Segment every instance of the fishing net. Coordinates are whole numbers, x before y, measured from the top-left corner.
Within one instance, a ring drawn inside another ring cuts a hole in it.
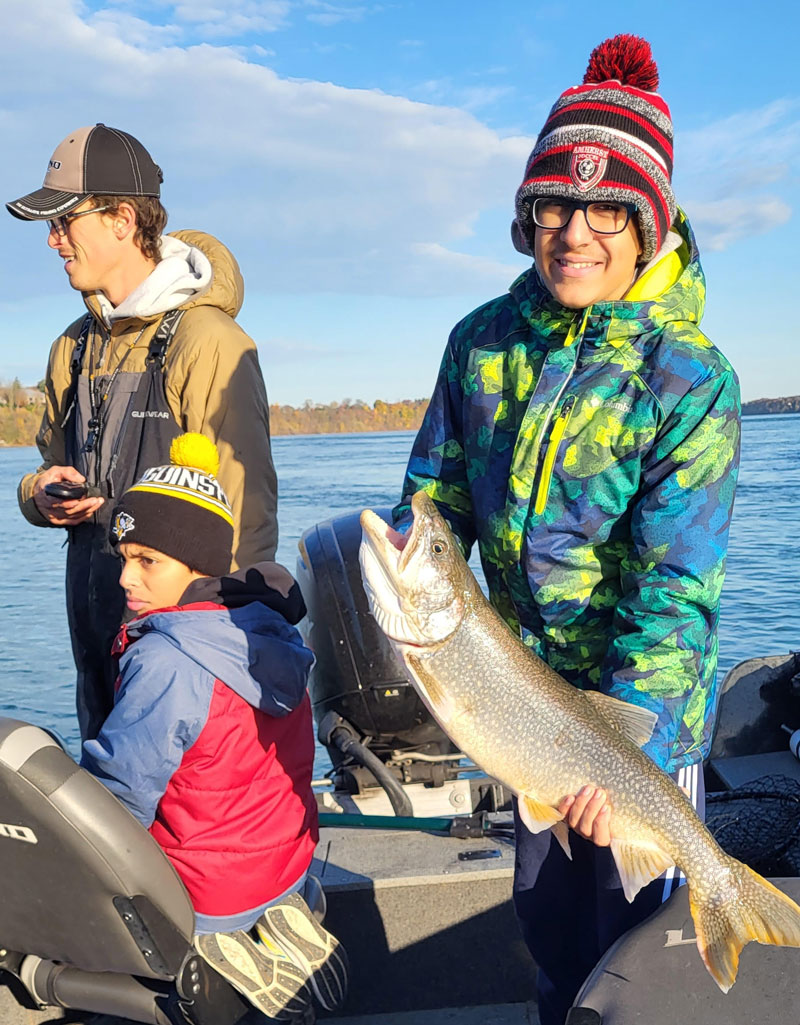
[[[752,781],[732,791],[706,794],[706,824],[723,849],[761,874],[767,876],[800,876],[800,782],[782,775],[770,775]]]

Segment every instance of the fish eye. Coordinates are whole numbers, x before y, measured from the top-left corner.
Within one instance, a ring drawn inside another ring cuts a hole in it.
[[[441,555],[445,553],[447,549],[447,546],[445,542],[441,540],[434,540],[431,546],[432,550],[435,555]]]

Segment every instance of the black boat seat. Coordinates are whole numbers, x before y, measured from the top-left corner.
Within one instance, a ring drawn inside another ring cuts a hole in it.
[[[696,946],[694,927],[688,905],[688,887],[682,886],[647,920],[621,937],[604,955],[588,977],[566,1019],[567,1025],[629,1025],[633,1022],[662,1025],[694,1021],[703,1025],[751,1025],[755,1022],[796,1023],[800,990],[800,949],[750,943],[742,951],[736,982],[728,994],[722,993],[705,968]],[[797,902],[800,898],[800,878],[788,877],[770,881]]]
[[[80,768],[49,734],[35,725],[0,717],[0,944],[5,949],[71,965],[89,972],[113,972],[154,979],[174,979],[193,941],[194,912],[184,886],[163,852],[151,836],[99,781]]]

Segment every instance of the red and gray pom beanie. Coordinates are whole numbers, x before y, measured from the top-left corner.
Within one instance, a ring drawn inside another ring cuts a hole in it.
[[[515,248],[529,256],[533,253],[534,228],[530,207],[532,198],[553,196],[578,200],[636,203],[638,223],[643,243],[643,262],[651,260],[661,247],[675,215],[676,205],[671,185],[673,161],[673,133],[669,108],[657,92],[659,74],[648,43],[634,35],[618,35],[602,43],[592,52],[583,84],[567,89],[555,103],[528,159],[524,179],[516,194],[516,217],[511,228]]]

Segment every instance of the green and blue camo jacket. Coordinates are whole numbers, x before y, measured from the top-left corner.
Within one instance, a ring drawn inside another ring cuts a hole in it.
[[[738,381],[732,367],[699,329],[706,286],[691,229],[679,214],[683,261],[656,298],[603,302],[577,312],[558,306],[532,267],[513,283],[509,292],[469,314],[451,333],[432,399],[412,451],[396,523],[408,523],[410,495],[422,488],[435,500],[467,552],[477,540],[492,603],[527,644],[576,687],[597,689],[658,712],[658,724],[645,751],[668,772],[707,755],[716,703],[717,624],[738,465],[740,406]]]

